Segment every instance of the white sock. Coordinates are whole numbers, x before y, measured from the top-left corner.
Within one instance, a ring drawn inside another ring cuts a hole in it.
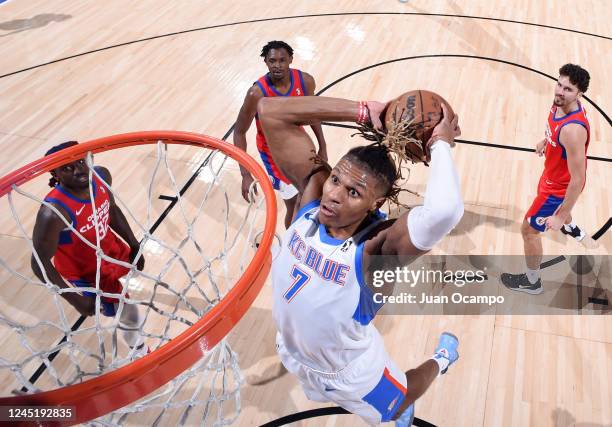
[[[446,351],[446,354],[439,352],[440,354],[436,353],[431,359],[435,361],[438,365],[439,367],[439,371],[438,376],[441,375],[443,370],[447,369],[450,363],[447,352],[444,348],[441,350]]]
[[[526,274],[528,279],[531,284],[535,284],[538,280],[540,276],[539,273],[539,269],[532,270],[532,269],[527,268]]]
[[[130,304],[124,304],[121,314],[119,327],[128,328],[122,330],[123,335],[126,342],[131,348],[139,348],[144,342],[141,329],[143,321],[144,320],[138,308],[138,306]],[[115,308],[118,309],[118,304],[115,302]]]
[[[566,231],[571,232],[573,228],[575,228],[577,225],[573,222],[568,223],[570,224],[564,224],[564,227]]]

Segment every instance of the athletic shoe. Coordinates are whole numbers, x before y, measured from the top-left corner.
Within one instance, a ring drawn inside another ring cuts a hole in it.
[[[459,343],[458,338],[454,335],[448,332],[445,332],[441,334],[438,345],[435,351],[433,358],[436,359],[445,358],[448,362],[448,366],[440,374],[445,374],[450,366],[458,360],[459,356],[458,351],[458,347]]]
[[[148,346],[144,344],[141,344],[140,346],[135,349],[131,350],[132,354],[130,359],[132,360],[132,361],[140,358],[150,353],[150,350]]]
[[[565,227],[565,225],[563,225],[560,230],[564,234],[570,236],[574,238],[579,242],[583,240],[586,235],[587,234],[578,227],[579,226],[571,227],[570,228],[571,231],[567,231]]]
[[[525,273],[521,274],[502,273],[500,278],[502,283],[506,288],[511,290],[516,291],[524,292],[530,294],[539,294],[543,292],[543,288],[540,277],[533,285],[530,281]]]

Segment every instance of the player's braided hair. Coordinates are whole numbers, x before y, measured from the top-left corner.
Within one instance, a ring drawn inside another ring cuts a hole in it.
[[[388,201],[400,206],[409,207],[399,202],[399,194],[403,191],[409,191],[402,188],[399,184],[403,177],[396,163],[397,162],[392,155],[392,148],[377,141],[371,144],[352,148],[344,157],[356,162],[361,166],[365,168],[375,175],[384,186],[384,195]]]
[[[428,146],[415,137],[415,127],[412,119],[400,119],[392,122],[386,132],[375,129],[369,121],[358,126],[358,133],[352,135],[358,135],[369,141],[374,141],[373,145],[384,147],[387,151],[389,157],[392,161],[397,174],[396,182],[407,181],[410,174],[410,169],[407,163],[423,163],[428,166],[427,157]],[[405,191],[418,196],[418,193],[402,188],[398,185],[394,183],[394,190],[388,199],[397,205],[408,208],[407,206],[399,202],[398,197],[401,192]],[[399,117],[404,117],[403,110]]]
[[[54,146],[49,149],[45,154],[45,156],[47,156],[64,149],[78,144],[78,142],[76,141],[68,141]],[[59,184],[59,180],[52,174],[52,176],[49,181],[48,185],[52,188],[53,188]]]

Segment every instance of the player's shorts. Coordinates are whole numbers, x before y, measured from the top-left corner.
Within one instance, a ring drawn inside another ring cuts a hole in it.
[[[100,274],[99,287],[103,292],[113,294],[121,294],[123,290],[123,284],[118,280],[129,273],[130,269],[118,264],[102,259],[100,266]],[[102,314],[109,317],[113,317],[116,313],[116,309],[115,305],[119,302],[118,298],[102,295],[100,299]],[[112,248],[109,252],[109,256],[121,260],[128,263],[130,250],[128,246],[122,243]],[[95,272],[90,272],[79,279],[72,278],[68,280],[77,287],[88,287],[95,288]],[[83,295],[90,297],[95,298],[95,293],[84,290]],[[126,291],[125,297],[130,297]]]
[[[257,136],[257,141],[258,151],[274,189],[277,191],[283,200],[290,200],[298,194],[297,188],[290,183],[284,181],[279,177],[278,168],[272,160],[271,156],[266,148],[262,148],[267,145],[264,138],[260,139],[259,134]]]
[[[101,313],[105,316],[110,317],[114,317],[116,313],[115,305],[118,301],[117,299],[109,298],[102,295],[100,299],[100,303]],[[95,283],[90,283],[85,281],[79,280],[73,280],[69,282],[78,287],[95,288]],[[83,293],[86,297],[95,298],[96,294],[88,291],[84,291]]]
[[[382,339],[370,346],[365,352],[339,372],[333,373],[327,373],[315,370],[301,363],[291,356],[285,346],[281,335],[277,333],[277,351],[285,368],[299,379],[305,394],[311,400],[321,402],[333,402],[350,412],[359,416],[370,425],[374,425],[392,420],[405,398],[406,392],[406,374],[396,366],[385,351]]]
[[[531,206],[524,217],[529,223],[531,227],[538,231],[543,232],[546,230],[546,219],[554,214],[565,198],[543,193],[538,193]]]
[[[287,200],[291,199],[297,195],[298,191],[296,187],[289,183],[286,183],[278,178],[271,175],[268,175],[272,183],[273,187],[279,194],[283,200]]]

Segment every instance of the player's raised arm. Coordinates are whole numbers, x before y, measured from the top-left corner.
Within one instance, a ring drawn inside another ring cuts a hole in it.
[[[452,159],[451,148],[454,138],[460,135],[457,114],[451,122],[445,104],[441,104],[445,117],[435,128],[430,142],[431,158],[429,176],[423,205],[413,208],[408,212],[402,215],[384,234],[384,243],[373,241],[370,245],[366,245],[365,252],[371,255],[378,254],[411,255],[427,252],[457,225],[463,214],[464,209],[458,175]]]
[[[283,172],[302,193],[305,189],[308,179],[312,176],[311,172],[321,166],[316,157],[316,151],[313,141],[300,126],[313,124],[322,121],[356,121],[359,115],[359,102],[342,99],[308,96],[307,97],[283,98],[263,98],[258,105],[258,113],[273,156]]]

